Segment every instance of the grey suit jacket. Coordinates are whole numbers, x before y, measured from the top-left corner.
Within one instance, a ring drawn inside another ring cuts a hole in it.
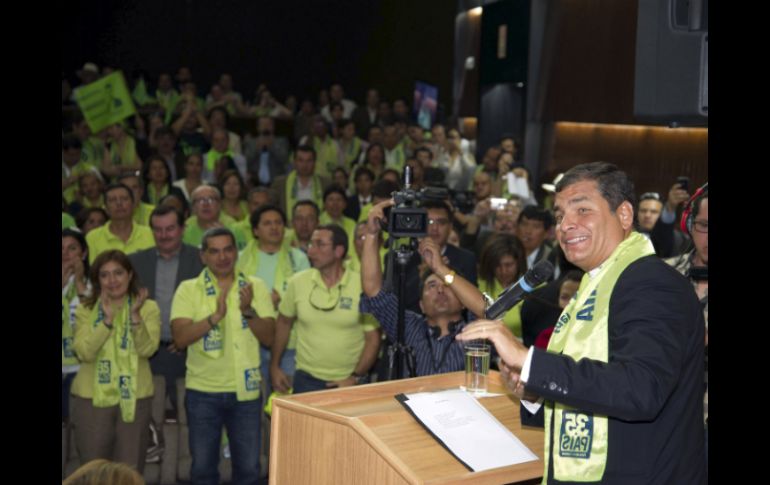
[[[130,259],[139,279],[140,286],[147,288],[151,299],[155,299],[157,261],[158,255],[156,247],[152,247],[129,255]],[[180,259],[175,282],[175,287],[178,287],[181,282],[187,279],[195,278],[200,274],[204,267],[199,255],[199,250],[191,245],[183,244],[180,251],[179,257]]]

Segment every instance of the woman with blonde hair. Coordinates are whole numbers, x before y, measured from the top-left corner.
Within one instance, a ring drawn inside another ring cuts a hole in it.
[[[90,272],[92,295],[83,298],[75,313],[74,350],[81,364],[71,388],[74,399],[71,420],[81,463],[97,458],[105,458],[129,464],[141,472],[144,466],[149,436],[149,425],[154,388],[148,359],[158,348],[160,337],[160,312],[156,302],[147,299],[148,290],[139,288],[137,275],[128,257],[120,250],[107,250],[94,259]]]

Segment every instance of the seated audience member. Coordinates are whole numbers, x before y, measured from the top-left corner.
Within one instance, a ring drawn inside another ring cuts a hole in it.
[[[74,200],[70,204],[68,208],[69,213],[76,215],[85,208],[98,207],[104,208],[104,199],[103,194],[104,184],[101,174],[97,171],[90,171],[84,173],[78,177],[77,188],[75,192]]]
[[[291,222],[292,229],[285,236],[285,240],[288,239],[289,245],[298,249],[307,254],[311,236],[320,223],[320,209],[312,200],[303,200],[298,202],[294,205],[293,216]]]
[[[157,304],[147,298],[147,290],[139,288],[137,276],[127,256],[120,250],[109,250],[100,254],[93,263],[90,272],[92,294],[81,302],[76,311],[74,350],[81,364],[70,391],[74,397],[72,413],[72,424],[81,464],[97,458],[103,458],[125,463],[143,472],[148,441],[148,432],[154,388],[148,359],[158,348],[160,333],[160,314]]]
[[[334,224],[343,228],[348,236],[348,240],[352,242],[354,234],[356,222],[352,219],[345,216],[343,213],[346,207],[347,199],[344,189],[340,186],[336,185],[332,185],[324,191],[323,205],[324,209],[320,216],[320,225],[330,224]]]
[[[181,193],[177,192],[173,192],[161,198],[158,207],[163,206],[169,206],[181,212],[185,220],[190,217],[190,207],[185,197]]]
[[[109,143],[105,147],[101,164],[100,170],[110,178],[113,178],[123,172],[130,171],[137,171],[141,170],[143,162],[136,150],[136,139],[128,133],[125,121],[108,126],[107,130]]]
[[[647,192],[640,196],[638,205],[637,222],[640,233],[647,234],[652,230],[660,216],[663,206],[660,196],[657,192]]]
[[[179,188],[172,185],[171,175],[165,162],[160,156],[154,155],[149,157],[147,166],[143,175],[145,190],[142,198],[143,202],[153,206],[158,205],[161,199],[170,193],[175,192],[184,197],[183,192]]]
[[[192,205],[193,215],[185,223],[184,242],[195,247],[200,247],[203,236],[206,231],[213,228],[222,227],[232,228],[236,223],[234,219],[221,211],[221,197],[219,191],[216,187],[204,185],[199,187],[192,192]],[[246,242],[246,237],[236,228],[234,232],[238,246],[245,246]]]
[[[521,241],[526,253],[526,257],[527,269],[531,268],[538,262],[542,260],[547,259],[551,252],[552,248],[547,241],[548,232],[553,224],[554,220],[550,211],[529,205],[525,207],[519,215],[517,226],[516,235]]]
[[[248,134],[245,140],[244,153],[247,160],[248,179],[252,186],[264,186],[269,187],[276,177],[286,174],[289,151],[289,144],[285,137],[275,137],[275,122],[273,118],[262,116],[257,119],[257,136],[253,137]]]
[[[222,206],[223,212],[237,221],[241,221],[249,217],[248,205],[244,199],[246,191],[246,187],[244,182],[237,170],[226,170],[219,179],[218,186],[222,194]]]
[[[127,172],[117,176],[116,181],[128,187],[132,191],[134,204],[133,211],[133,220],[137,223],[145,226],[149,225],[149,217],[155,205],[143,202],[145,191],[143,181],[138,172]]]
[[[301,145],[296,148],[294,163],[294,169],[285,176],[276,177],[272,182],[271,187],[276,195],[279,207],[287,214],[298,200],[312,200],[320,207],[323,202],[323,193],[330,183],[328,178],[315,174],[316,160],[316,151],[312,146]]]
[[[354,176],[354,185],[355,189],[354,194],[348,197],[347,203],[344,215],[358,222],[362,207],[370,203],[372,198],[372,190],[374,182],[374,173],[366,167],[361,166],[355,169]]]
[[[492,300],[496,300],[508,287],[517,281],[526,271],[525,251],[518,238],[509,234],[501,233],[495,234],[488,238],[479,260],[479,279],[478,286],[479,290],[489,296]],[[502,320],[516,337],[522,338],[521,309],[521,301],[502,316]]]
[[[91,230],[102,226],[107,223],[109,217],[106,211],[101,207],[92,207],[81,210],[75,218],[77,226],[85,237]]]
[[[191,194],[195,189],[204,184],[202,177],[203,167],[202,156],[196,153],[188,156],[185,163],[185,177],[174,182],[173,185],[181,190],[188,202],[191,202]]]
[[[247,176],[247,165],[245,157],[231,150],[228,145],[229,141],[226,129],[212,129],[211,143],[211,147],[210,151],[203,155],[203,179],[209,183],[214,183],[218,180],[216,167],[218,163],[224,157],[229,157],[244,180]]]
[[[105,206],[110,220],[104,225],[91,230],[86,236],[89,248],[89,261],[93,264],[94,259],[102,252],[111,249],[118,249],[127,254],[154,246],[151,230],[147,226],[135,223],[133,219],[134,201],[134,192],[123,183],[109,185],[105,190]]]

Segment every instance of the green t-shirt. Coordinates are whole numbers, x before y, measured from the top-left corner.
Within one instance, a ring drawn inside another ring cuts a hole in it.
[[[89,262],[92,263],[101,252],[110,249],[118,249],[128,254],[156,246],[152,232],[149,227],[134,223],[132,229],[129,239],[125,242],[108,230],[111,225],[111,221],[104,225],[90,231],[86,236],[89,251]]]
[[[186,363],[186,388],[202,392],[236,392],[236,385],[233,368],[235,364],[232,351],[233,337],[229,332],[224,331],[223,353],[220,358],[212,358],[206,355],[202,349],[203,338],[188,347]],[[182,281],[175,294],[172,303],[170,319],[185,318],[195,322],[205,319],[214,312],[205,296],[205,290],[199,278]],[[254,277],[246,276],[247,280],[253,284],[253,306],[260,318],[275,318],[276,314],[271,301],[269,292],[263,281]],[[228,312],[240,312],[239,293],[238,285],[234,283],[231,287],[227,299]],[[259,346],[255,345],[249,355],[255,369],[260,367]],[[246,327],[240,331],[247,332],[246,336],[257,340],[250,328]]]
[[[358,362],[364,347],[364,333],[376,329],[379,325],[372,315],[359,313],[359,301],[362,290],[360,273],[354,271],[346,270],[338,284],[330,290],[326,287],[318,270],[312,268],[295,274],[289,281],[288,288],[279,305],[279,313],[290,318],[296,318],[294,324],[297,334],[296,368],[309,373],[319,379],[330,381],[340,380],[350,376]],[[333,306],[328,312],[321,309]]]
[[[192,216],[185,221],[185,229],[183,237],[183,242],[198,248],[200,247],[205,230],[198,225],[197,216]],[[247,242],[247,236],[243,232],[241,228],[235,220],[227,214],[220,212],[219,220],[224,226],[232,231],[236,239],[236,244],[239,250],[246,246]]]
[[[140,204],[133,212],[133,219],[135,223],[150,227],[150,217],[152,212],[156,206],[142,202]]]

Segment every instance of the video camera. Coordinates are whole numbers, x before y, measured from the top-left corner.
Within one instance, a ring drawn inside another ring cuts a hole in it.
[[[449,195],[445,188],[426,187],[418,191],[411,189],[411,167],[405,166],[404,189],[393,193],[395,204],[391,209],[388,215],[388,225],[387,230],[392,238],[400,238],[404,237],[415,238],[425,237],[427,233],[428,218],[426,209],[419,207],[419,202],[426,200],[444,200]]]

